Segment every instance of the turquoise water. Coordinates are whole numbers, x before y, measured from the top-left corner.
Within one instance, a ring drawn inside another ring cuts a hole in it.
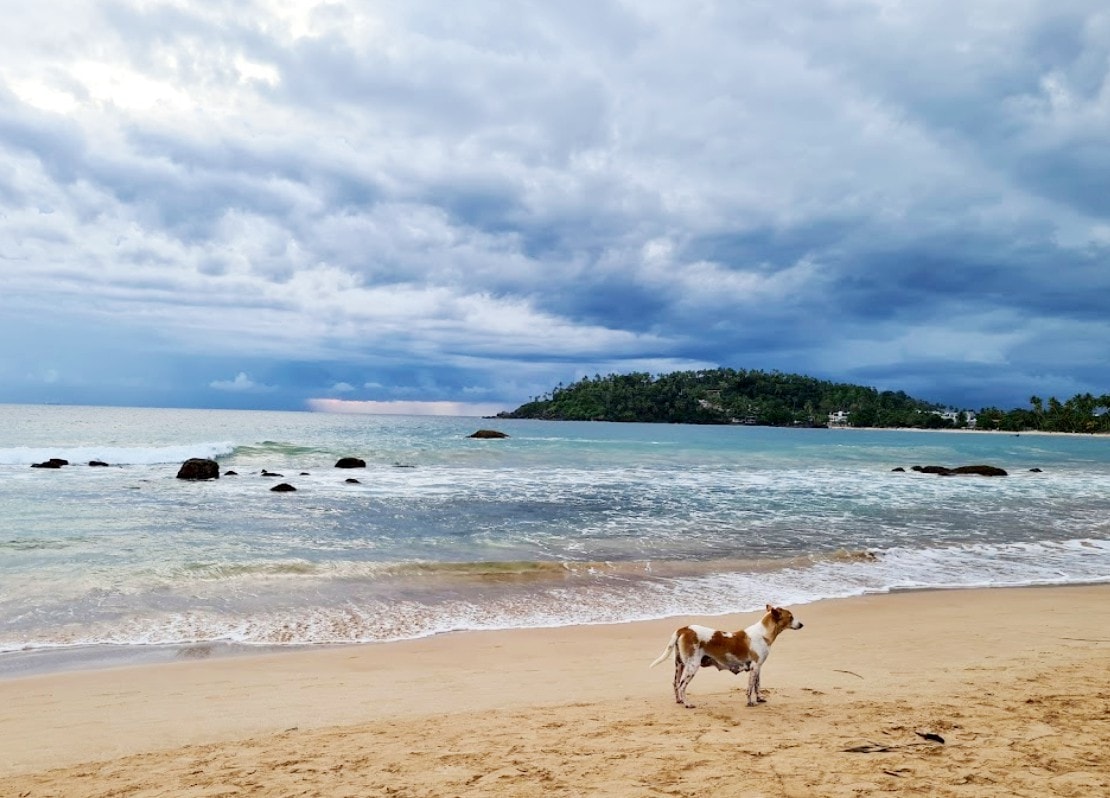
[[[72,653],[122,654],[214,643],[254,646],[329,644],[403,639],[447,631],[588,623],[679,615],[702,616],[896,589],[1079,583],[1110,580],[1110,439],[1060,436],[647,425],[229,411],[0,406],[0,673]],[[1011,472],[1006,478],[945,478],[891,470],[898,466],[996,464]],[[210,456],[238,475],[198,484],[174,478],[182,460]],[[350,454],[368,461],[365,470],[336,470],[334,461]],[[508,432],[506,440],[475,440],[466,436],[484,426]],[[52,456],[75,464],[56,471],[29,467]],[[269,491],[278,481],[295,485],[294,494]],[[91,458],[109,462],[108,469],[85,466]]]

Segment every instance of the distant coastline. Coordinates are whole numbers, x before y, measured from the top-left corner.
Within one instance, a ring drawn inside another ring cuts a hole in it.
[[[1067,432],[1044,430],[1026,430],[1016,431],[960,428],[950,428],[930,429],[918,427],[825,427],[831,429],[850,431],[908,432],[923,433],[931,433],[976,434],[1013,437],[1022,436],[1072,437],[1081,438],[1105,438],[1110,439],[1110,433],[1105,431],[1083,432]]]
[[[954,430],[994,431],[1014,434],[1037,432],[1089,434],[1110,433],[1110,394],[1078,394],[1063,402],[1052,396],[1046,401],[1035,394],[1028,399],[1030,407],[1004,411],[992,406],[974,410],[949,407],[913,397],[902,391],[879,390],[868,386],[832,382],[803,375],[720,368],[655,375],[644,373],[594,375],[567,386],[561,384],[513,410],[500,412],[496,417],[545,420],[761,426],[773,427]]]

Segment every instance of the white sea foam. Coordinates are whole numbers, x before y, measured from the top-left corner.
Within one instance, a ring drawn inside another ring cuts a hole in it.
[[[135,613],[106,622],[56,624],[25,637],[0,636],[0,651],[83,645],[178,645],[223,641],[249,645],[301,645],[382,642],[422,637],[450,631],[529,628],[639,620],[675,616],[707,616],[754,611],[768,602],[797,606],[825,599],[901,590],[1110,583],[1110,540],[1076,539],[1057,542],[969,545],[927,549],[896,548],[852,557],[819,559],[807,564],[669,578],[651,578],[648,567],[635,579],[625,572],[616,578],[606,569],[579,569],[572,583],[536,581],[513,589],[490,590],[488,583],[469,593],[453,581],[449,589],[437,590],[435,582],[424,586],[423,598],[395,599],[368,591],[359,599],[359,585],[344,568],[342,592],[333,595],[316,570],[261,569],[253,589],[237,585],[234,593],[258,600],[265,581],[271,590],[288,598],[279,605],[270,600],[213,602],[211,592],[195,607],[181,611]],[[236,581],[247,578],[246,571],[235,574]]]

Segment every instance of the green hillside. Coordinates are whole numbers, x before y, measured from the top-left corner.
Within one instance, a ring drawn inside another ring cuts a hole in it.
[[[877,426],[942,427],[954,425],[940,416],[941,406],[910,397],[902,392],[878,391],[871,387],[824,381],[806,376],[773,372],[714,369],[653,376],[645,373],[588,377],[568,386],[559,386],[549,393],[499,416],[509,418],[710,424],[751,424],[781,426],[825,426],[831,413],[843,410],[852,426]]]
[[[826,426],[835,412],[850,427],[906,427],[940,429],[973,426],[979,429],[1006,431],[1043,431],[1077,433],[1110,433],[1110,395],[1079,394],[1063,402],[1051,396],[1046,401],[1031,395],[1030,407],[1004,411],[994,407],[983,408],[974,413],[947,411],[940,405],[913,398],[903,392],[879,391],[871,387],[825,381],[801,375],[724,368],[653,376],[645,373],[588,377],[568,386],[559,385],[545,397],[538,397],[513,411],[497,414],[504,418],[710,424],[745,424],[779,426]]]

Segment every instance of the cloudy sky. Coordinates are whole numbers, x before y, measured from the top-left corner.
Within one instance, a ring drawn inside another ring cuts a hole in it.
[[[358,401],[349,407],[483,413],[511,407],[585,375],[725,366],[791,372],[891,389],[962,408],[1026,406],[1028,397],[1110,392],[1110,7],[1102,0],[815,0],[441,1],[423,0],[39,0],[6,10],[0,32],[0,401],[291,409]]]

